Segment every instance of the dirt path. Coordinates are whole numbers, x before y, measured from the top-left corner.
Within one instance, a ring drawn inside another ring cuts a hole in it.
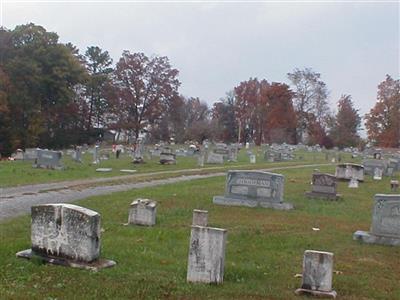
[[[156,186],[198,179],[224,176],[227,172],[218,172],[209,174],[197,175],[195,174],[156,180],[132,183],[116,184],[83,187],[81,185],[105,182],[114,182],[123,179],[138,178],[138,175],[132,175],[109,178],[103,178],[55,183],[16,187],[4,189],[0,192],[0,221],[1,221],[21,215],[29,213],[32,205],[51,203],[63,203],[72,202],[92,196],[111,194],[111,193]],[[309,165],[283,166],[273,168],[263,169],[265,171],[272,171],[288,169],[309,168],[331,165],[332,164],[313,164]],[[186,172],[191,170],[179,170],[175,171],[170,171],[141,174],[142,176],[146,176],[168,174],[176,174],[182,172]],[[194,171],[201,171],[205,169],[190,169]]]

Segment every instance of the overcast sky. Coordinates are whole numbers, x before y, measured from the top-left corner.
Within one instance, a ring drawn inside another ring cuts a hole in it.
[[[180,71],[181,93],[187,96],[199,97],[211,104],[219,99],[240,82],[253,77],[279,82],[288,82],[286,74],[296,68],[310,67],[321,74],[330,91],[330,101],[333,108],[341,94],[351,94],[356,105],[364,114],[375,104],[377,87],[387,74],[399,79],[399,2],[350,2],[257,3],[186,2],[152,3],[127,3],[123,1],[58,3],[27,1],[19,2],[2,0],[2,22],[5,27],[12,29],[17,25],[32,22],[43,26],[49,31],[57,31],[62,42],[72,42],[83,52],[87,46],[96,45],[109,51],[115,62],[125,49],[150,55],[168,56],[172,65]]]

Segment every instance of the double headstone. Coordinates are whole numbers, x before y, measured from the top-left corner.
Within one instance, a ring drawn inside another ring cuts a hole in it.
[[[312,188],[311,192],[307,192],[306,194],[308,197],[317,198],[323,198],[333,200],[337,200],[340,196],[337,192],[337,185],[336,178],[334,175],[322,173],[313,173],[312,178]]]
[[[365,243],[390,245],[395,246],[400,246],[400,195],[393,195],[377,194],[375,197],[375,201],[372,216],[372,224],[369,232],[361,231],[356,231],[353,236],[353,240],[359,240]]]
[[[17,257],[26,258],[37,257],[46,262],[67,266],[94,270],[115,265],[115,262],[107,260],[100,260],[100,246],[101,222],[100,215],[96,212],[79,206],[68,204],[46,204],[31,207],[31,249],[16,253]]]
[[[355,179],[359,181],[364,181],[364,168],[362,165],[349,163],[343,163],[345,164],[340,164],[336,166],[336,168],[335,175],[337,179],[346,180],[350,180],[354,178]]]
[[[37,168],[54,169],[62,169],[63,167],[61,163],[62,152],[58,151],[55,151],[38,149],[37,152],[37,157],[36,162],[33,166]]]
[[[213,201],[214,204],[238,206],[256,207],[258,206],[266,208],[282,209],[284,210],[293,209],[293,204],[283,202],[284,182],[284,177],[283,175],[260,171],[243,171],[236,170],[228,172],[226,181],[225,196],[214,196]]]
[[[302,284],[300,289],[298,289],[294,292],[298,295],[305,294],[321,297],[325,297],[336,298],[337,294],[332,288],[333,270],[333,253],[319,251],[309,250],[304,251],[303,265]]]

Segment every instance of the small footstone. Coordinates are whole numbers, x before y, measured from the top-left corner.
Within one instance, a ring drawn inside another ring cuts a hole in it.
[[[98,168],[97,167],[96,172],[111,172],[112,170],[112,168]]]

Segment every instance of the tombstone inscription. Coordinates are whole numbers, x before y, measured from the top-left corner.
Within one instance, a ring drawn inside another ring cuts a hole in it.
[[[283,210],[294,209],[292,204],[283,202],[284,179],[283,175],[261,171],[248,171],[230,170],[227,175],[225,192],[225,196],[214,196],[213,201],[214,204],[238,206],[256,207],[258,206],[266,208],[282,209]]]
[[[356,231],[353,235],[353,240],[359,240],[365,243],[374,244],[380,244],[396,246],[400,246],[400,195],[380,194],[376,194],[374,198],[375,201],[372,216],[372,224],[369,232],[361,231]]]

